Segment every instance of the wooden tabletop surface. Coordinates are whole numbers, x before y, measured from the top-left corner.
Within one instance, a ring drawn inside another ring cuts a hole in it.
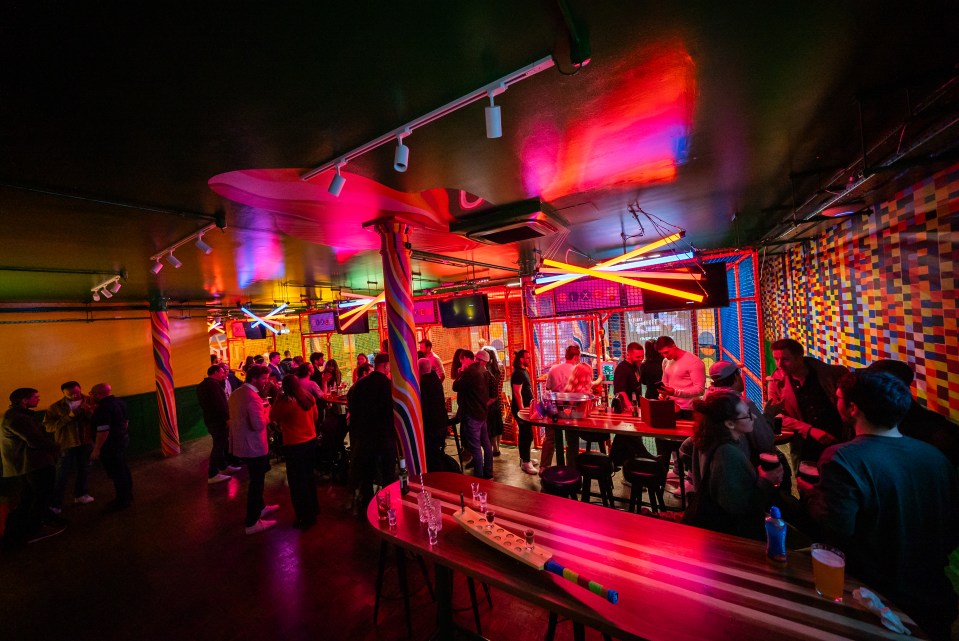
[[[880,626],[878,618],[855,603],[850,591],[860,585],[847,577],[844,603],[833,603],[815,594],[809,552],[790,552],[786,568],[766,564],[763,544],[687,526],[451,473],[427,473],[424,484],[444,508],[443,528],[436,547],[429,547],[425,525],[419,523],[416,498],[420,488],[416,483],[405,497],[400,496],[398,482],[389,486],[398,522],[392,530],[378,519],[375,500],[368,506],[367,520],[387,540],[425,556],[446,567],[481,580],[533,604],[566,616],[622,639],[674,640],[713,639],[777,641],[781,639],[904,639]],[[451,514],[458,509],[460,492],[471,502],[470,481],[477,481],[488,494],[489,507],[496,512],[496,523],[519,535],[529,527],[535,531],[535,543],[549,549],[558,563],[619,592],[619,603],[615,605],[560,577],[523,565],[475,539],[455,522]],[[910,619],[901,615],[908,628],[923,637]]]
[[[675,429],[664,429],[654,428],[640,419],[627,414],[618,414],[610,412],[593,412],[589,417],[577,419],[560,419],[555,422],[545,417],[534,420],[530,418],[530,409],[525,409],[518,412],[519,418],[538,426],[582,431],[605,432],[612,434],[620,434],[646,436],[676,440],[684,440],[692,435],[693,422],[688,420],[677,420]]]

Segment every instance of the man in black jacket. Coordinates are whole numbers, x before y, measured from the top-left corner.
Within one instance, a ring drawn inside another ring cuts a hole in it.
[[[445,403],[445,396],[442,383],[439,376],[434,369],[433,361],[429,358],[419,358],[418,365],[420,380],[420,391],[423,416],[427,470],[432,471],[449,471],[445,465],[445,446],[448,427],[448,416]]]
[[[351,477],[354,491],[358,491],[360,504],[364,508],[373,499],[373,484],[377,479],[384,485],[394,481],[396,476],[397,446],[393,412],[392,385],[389,376],[390,367],[389,354],[381,353],[374,358],[374,371],[354,384],[348,392],[348,405],[350,421],[351,463]]]
[[[0,432],[0,456],[2,460],[3,478],[18,477],[21,485],[21,497],[18,506],[9,514],[4,539],[4,546],[18,545],[37,538],[62,532],[62,528],[55,530],[42,531],[44,524],[63,524],[49,509],[54,492],[56,459],[59,449],[56,443],[44,430],[37,421],[33,411],[39,404],[39,391],[32,388],[20,388],[13,391],[10,396],[11,405],[4,415]]]
[[[212,438],[212,445],[208,468],[208,484],[214,484],[228,481],[231,477],[223,472],[227,470],[237,472],[240,468],[228,465],[227,456],[229,441],[229,406],[224,387],[227,376],[225,371],[218,364],[207,369],[207,378],[200,382],[196,389],[199,404],[203,414],[204,423]]]
[[[462,369],[458,378],[453,384],[453,390],[457,392],[457,397],[461,422],[461,434],[466,447],[474,458],[474,475],[489,479],[493,478],[493,459],[487,424],[488,409],[490,402],[490,388],[494,386],[488,374],[485,361],[474,360],[473,352],[466,350],[461,355]]]

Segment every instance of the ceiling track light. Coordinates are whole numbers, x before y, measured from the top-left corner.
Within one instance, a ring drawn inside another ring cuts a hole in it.
[[[175,268],[180,268],[183,263],[174,256],[173,252],[183,246],[195,240],[195,246],[206,255],[212,254],[213,248],[203,240],[203,236],[215,228],[226,229],[225,218],[218,211],[217,218],[217,222],[207,225],[186,237],[167,247],[149,258],[155,263],[149,270],[156,275],[162,270],[163,266],[161,261],[165,257],[168,263]]]
[[[408,169],[409,152],[409,148],[403,143],[403,139],[411,134],[411,130],[408,128],[396,134],[396,140],[397,144],[394,156],[394,169],[398,172],[404,172]]]
[[[338,162],[335,167],[335,173],[331,180],[330,184],[328,188],[328,192],[335,197],[339,197],[345,184],[346,180],[340,173],[341,168],[347,164],[344,162]]]
[[[494,104],[494,97],[499,94],[505,92],[506,88],[505,84],[501,84],[498,88],[486,90],[491,104],[485,108],[486,137],[490,139],[502,138],[502,131],[501,110],[499,106]]]
[[[507,87],[555,66],[555,62],[552,56],[547,56],[465,95],[366,143],[301,174],[301,180],[309,180],[322,173],[337,168],[338,163],[344,164],[374,149],[391,143],[399,137],[397,132],[406,132],[406,136],[415,129],[431,123],[470,104],[502,93]],[[397,166],[402,147],[405,151],[404,166],[408,165],[408,150],[400,138],[394,158],[394,166],[397,171],[406,171]],[[492,111],[495,115],[487,115],[488,126],[499,121],[499,107],[493,104],[486,109],[488,114]],[[495,133],[489,126],[486,134]]]
[[[93,302],[99,302],[103,298],[111,299],[114,294],[118,293],[122,286],[121,282],[121,276],[117,275],[98,284],[91,289]]]

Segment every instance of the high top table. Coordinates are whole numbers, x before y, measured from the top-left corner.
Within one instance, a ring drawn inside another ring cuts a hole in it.
[[[520,536],[527,527],[535,530],[535,544],[551,551],[558,563],[620,593],[615,605],[560,577],[529,567],[480,542],[459,526],[451,514],[459,510],[460,491],[472,507],[470,484],[476,478],[452,473],[425,474],[425,485],[443,506],[443,526],[437,546],[430,547],[425,524],[419,523],[416,497],[420,490],[415,482],[406,497],[400,495],[398,482],[389,486],[398,522],[394,529],[378,519],[375,499],[368,507],[367,520],[383,539],[431,559],[436,571],[438,639],[451,639],[459,633],[452,619],[452,571],[463,573],[525,601],[623,640],[762,640],[905,639],[881,627],[878,617],[855,604],[850,592],[861,585],[847,576],[843,603],[834,603],[815,594],[809,552],[790,552],[786,568],[766,564],[764,547],[761,543],[634,514],[622,512],[479,479],[498,524]],[[925,638],[910,619],[896,610],[915,637]]]

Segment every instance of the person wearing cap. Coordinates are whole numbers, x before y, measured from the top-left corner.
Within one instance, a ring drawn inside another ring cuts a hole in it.
[[[732,390],[739,394],[746,405],[753,419],[753,429],[737,442],[750,461],[754,466],[759,464],[759,456],[763,453],[770,453],[779,454],[775,444],[775,435],[771,424],[751,399],[745,395],[745,386],[740,367],[735,363],[723,360],[715,363],[709,368],[709,378],[712,384],[707,390],[706,395],[722,390]],[[784,486],[789,486],[790,478],[788,465],[783,465],[786,473]]]
[[[432,371],[439,377],[441,383],[445,378],[445,370],[442,361],[433,351],[433,344],[429,339],[425,338],[419,342],[420,351],[423,353],[423,357],[430,361]]]

